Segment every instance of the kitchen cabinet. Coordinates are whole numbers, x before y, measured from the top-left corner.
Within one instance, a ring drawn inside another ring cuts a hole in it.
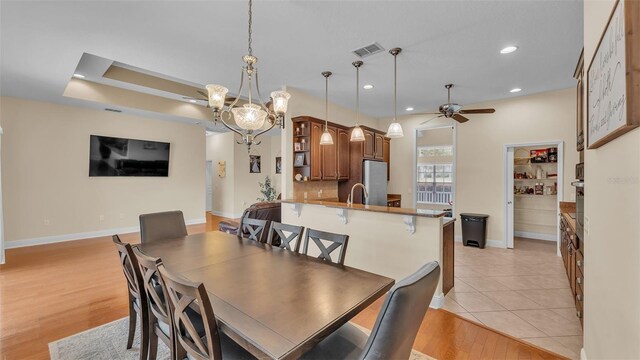
[[[450,220],[452,221],[446,222],[443,226],[443,233],[442,256],[443,260],[442,269],[442,281],[443,293],[446,295],[454,286],[454,251],[455,247],[454,242],[455,235],[454,231],[455,227],[454,228],[455,219]]]
[[[350,131],[346,129],[338,128],[337,131],[337,176],[338,180],[348,180],[350,176]]]
[[[373,131],[364,129],[363,131],[365,136],[363,157],[366,159],[373,159],[375,156],[375,135]]]
[[[320,145],[320,139],[324,131],[325,123],[323,120],[307,116],[300,116],[292,119],[294,131],[293,139],[294,157],[293,172],[294,180],[297,173],[311,181],[326,180],[348,180],[350,176],[350,136],[349,129],[338,124],[328,123],[327,128],[333,139],[333,145]],[[296,157],[304,156],[304,160],[303,164],[295,164]]]
[[[375,138],[374,155],[374,159],[378,159],[382,160],[384,156],[384,140],[385,138],[383,134],[379,133],[374,134]]]
[[[576,316],[580,319],[581,325],[583,322],[583,309],[584,295],[583,288],[585,280],[584,277],[584,243],[576,236],[575,227],[575,219],[571,217],[572,213],[561,212],[560,225],[560,248],[563,261],[572,293],[574,297],[576,310]],[[573,204],[573,211],[575,211],[575,204]]]
[[[390,178],[390,166],[391,168],[390,159],[390,139],[385,137],[383,141],[383,161],[387,163],[387,179],[389,182]]]

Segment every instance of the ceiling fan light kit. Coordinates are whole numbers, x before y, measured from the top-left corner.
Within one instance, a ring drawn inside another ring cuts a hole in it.
[[[224,126],[242,137],[242,143],[246,144],[249,152],[256,138],[277,125],[284,129],[284,117],[290,96],[286,91],[275,91],[271,93],[271,110],[262,99],[260,92],[258,80],[258,70],[255,66],[258,60],[252,53],[252,0],[249,0],[248,39],[248,54],[243,57],[244,64],[241,73],[240,86],[235,99],[225,107],[225,100],[229,89],[220,85],[210,84],[206,86],[208,103],[214,114],[214,122],[221,121]],[[245,74],[248,82],[248,103],[240,107],[235,107],[242,93]],[[233,119],[239,128],[234,127],[227,122]],[[266,120],[270,124],[267,128],[259,131],[264,125]],[[254,99],[253,88],[254,82],[257,97]]]
[[[365,141],[364,133],[362,129],[359,125],[359,68],[363,65],[363,61],[356,61],[351,64],[356,68],[356,126],[352,130],[350,137],[350,141],[355,142],[360,142]]]
[[[324,71],[326,72],[322,72],[323,77],[325,77],[325,127],[320,139],[320,145],[333,145],[333,140],[331,135],[328,130],[328,119],[329,115],[328,108],[328,79],[333,73],[329,71]]]
[[[402,127],[397,121],[397,55],[403,50],[400,48],[392,48],[389,52],[394,58],[394,117],[392,122],[389,126],[388,131],[386,135],[389,138],[400,138],[404,136]]]

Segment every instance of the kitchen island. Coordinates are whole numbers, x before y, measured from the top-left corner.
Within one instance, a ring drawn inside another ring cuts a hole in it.
[[[450,243],[453,244],[453,219],[444,218],[445,212],[441,211],[356,204],[349,204],[338,201],[285,199],[282,206],[282,222],[330,232],[350,235],[345,261],[346,265],[372,272],[399,280],[413,273],[427,262],[438,261],[442,269],[441,273],[445,278],[440,281],[432,302],[431,307],[440,308],[444,300],[443,283],[453,283],[453,277],[445,274],[448,268],[453,268],[453,252],[444,250],[447,240],[443,236],[443,232],[451,235]],[[320,254],[309,251],[310,256]],[[452,231],[443,231],[444,226]]]

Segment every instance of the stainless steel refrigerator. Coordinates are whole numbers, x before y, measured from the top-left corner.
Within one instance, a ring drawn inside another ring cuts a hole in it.
[[[365,204],[370,205],[374,205],[387,206],[387,163],[379,161],[365,160],[363,163],[363,180],[369,196],[365,201]]]

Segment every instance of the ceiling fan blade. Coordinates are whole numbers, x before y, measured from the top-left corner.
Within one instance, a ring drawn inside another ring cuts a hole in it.
[[[427,123],[437,118],[439,118],[445,115],[440,114],[440,115],[433,117],[427,120],[420,123],[420,125],[426,124]],[[426,114],[430,114],[430,113],[424,113]],[[431,113],[431,115],[432,114],[434,113]]]
[[[457,113],[464,114],[479,114],[494,113],[495,111],[496,110],[492,108],[489,108],[485,109],[477,109],[461,110]]]
[[[443,113],[439,112],[421,112],[423,113],[408,114],[412,116],[419,115],[440,115]]]
[[[452,118],[460,123],[463,123],[468,121],[469,119],[459,114],[456,114],[452,115]]]
[[[207,99],[199,98],[184,96],[183,95],[182,99],[189,100],[207,101],[208,101]]]

